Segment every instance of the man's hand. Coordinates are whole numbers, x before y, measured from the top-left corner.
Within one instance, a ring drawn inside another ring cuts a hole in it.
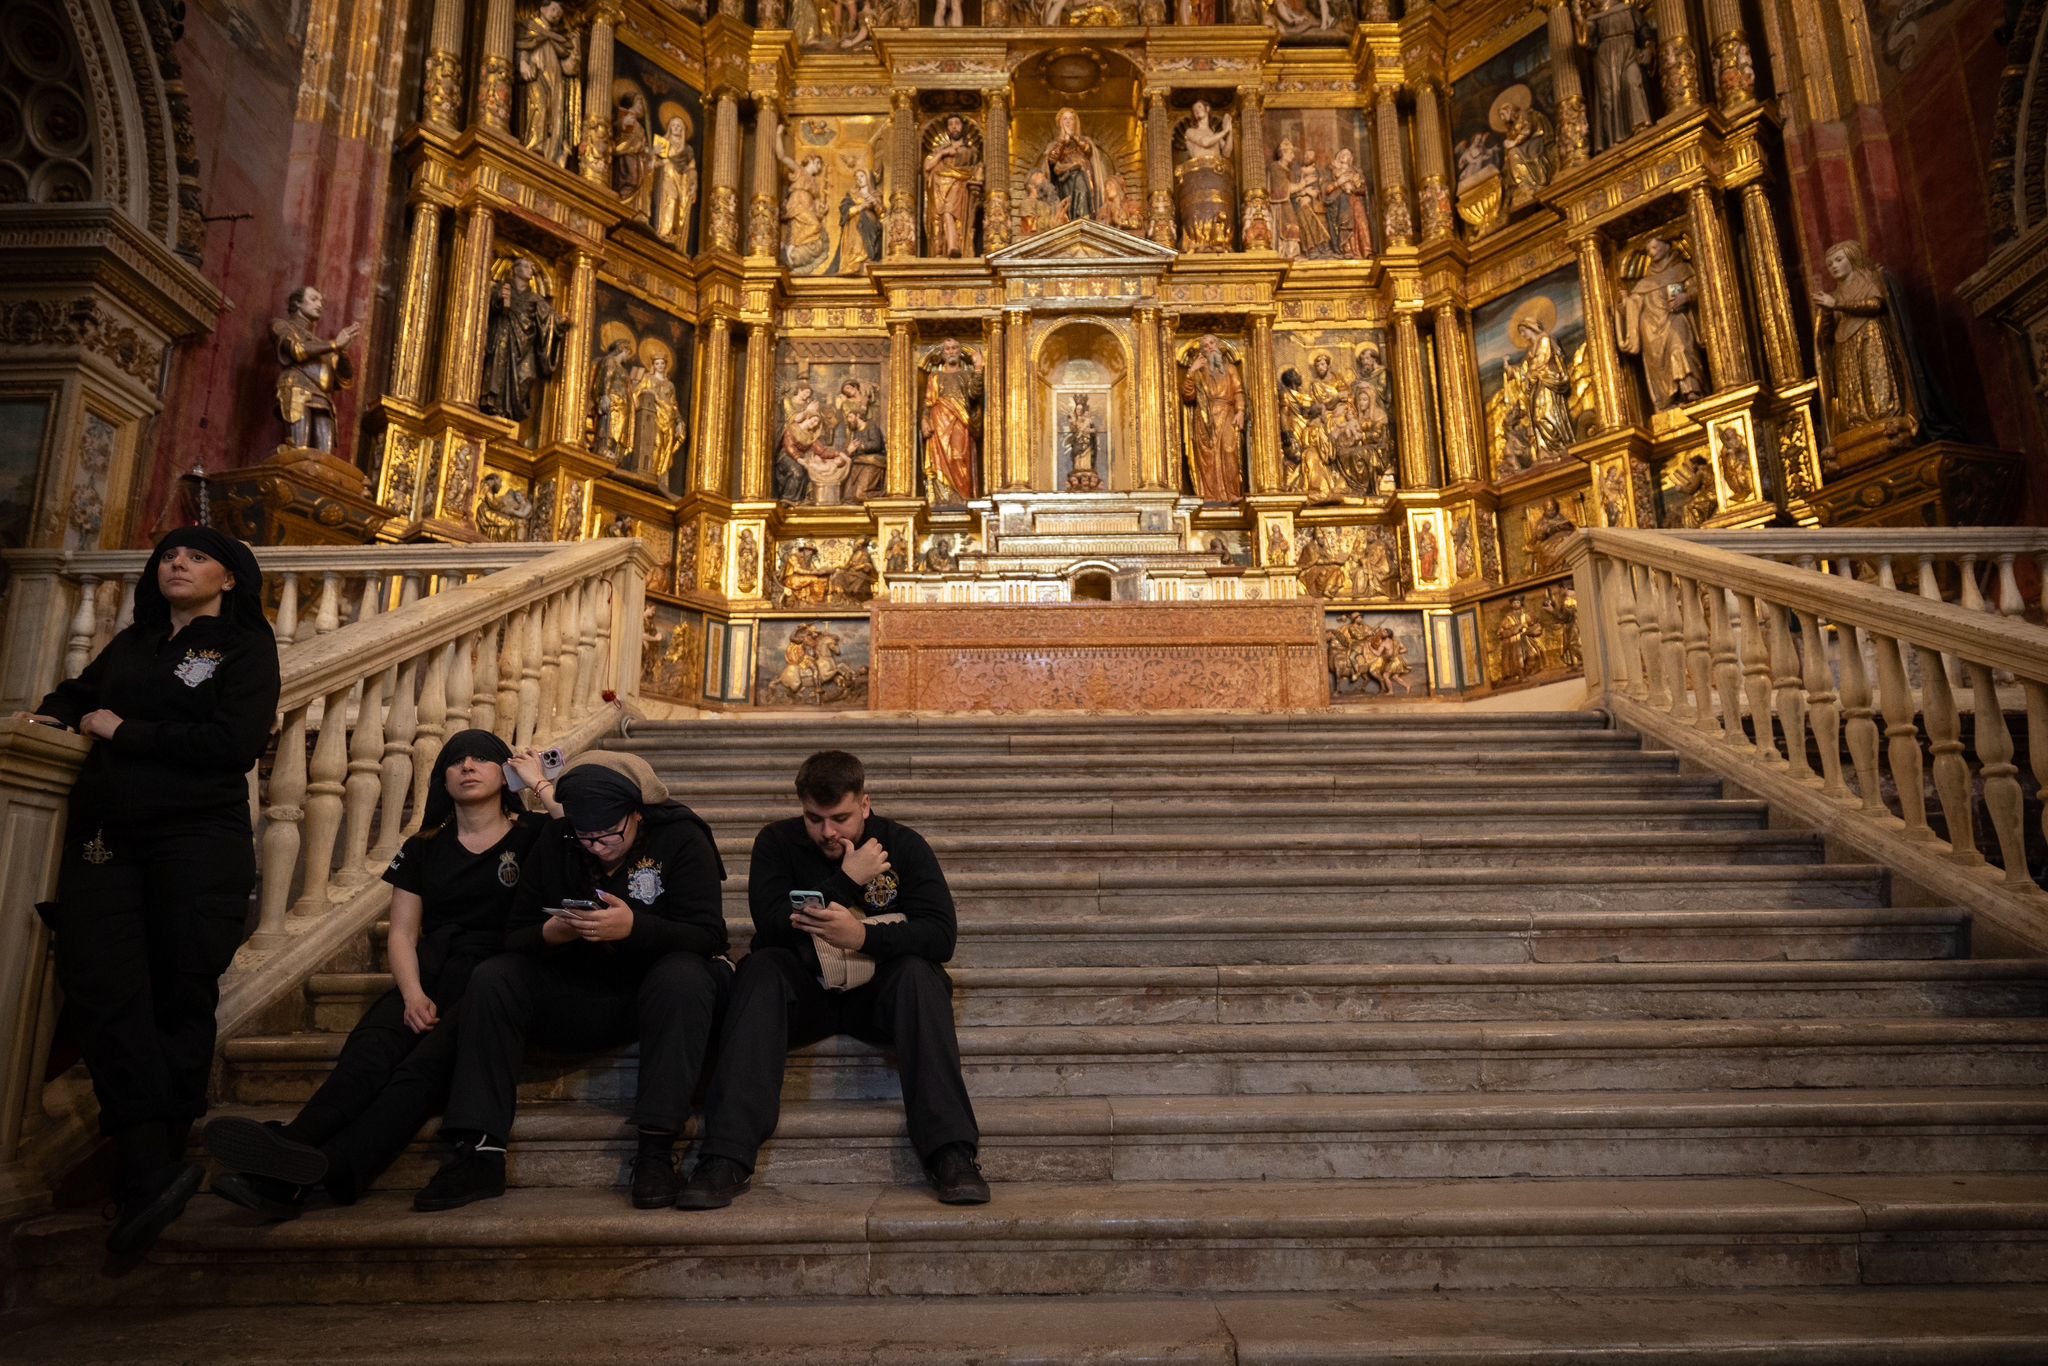
[[[792,913],[791,922],[795,928],[817,936],[843,951],[858,952],[864,945],[867,933],[865,924],[855,913],[834,901],[814,910],[800,910]]]
[[[439,1022],[437,1005],[423,992],[405,997],[404,1021],[407,1027],[417,1034],[425,1034]]]
[[[123,719],[111,711],[102,709],[87,713],[78,724],[80,732],[96,739],[110,740],[121,725]]]
[[[632,931],[634,924],[634,912],[625,902],[607,891],[599,890],[596,894],[603,904],[599,908],[584,912],[570,920],[571,926],[580,937],[589,942],[614,942],[626,938]]]
[[[842,871],[847,878],[858,885],[864,886],[881,873],[891,869],[886,848],[876,839],[870,838],[857,848],[847,849],[843,841],[840,846]]]

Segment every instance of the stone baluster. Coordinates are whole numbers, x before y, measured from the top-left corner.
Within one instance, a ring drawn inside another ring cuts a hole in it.
[[[746,500],[764,500],[772,493],[772,469],[769,430],[771,425],[769,416],[775,405],[774,382],[775,329],[771,322],[764,320],[750,325],[745,355],[744,392],[746,415],[740,453],[740,494]]]
[[[300,705],[287,713],[282,722],[266,791],[261,848],[262,884],[260,888],[258,934],[265,943],[280,943],[285,933],[290,897],[300,854],[307,788],[306,740],[309,708]]]
[[[1657,47],[1662,89],[1667,112],[1676,113],[1695,108],[1700,102],[1700,84],[1698,63],[1690,32],[1690,0],[1655,0],[1653,10],[1657,31]]]
[[[1657,589],[1655,570],[1630,566],[1634,580],[1640,654],[1645,690],[1644,700],[1651,706],[1668,709],[1671,696],[1664,677],[1662,606],[1661,595]]]
[[[544,670],[551,669],[551,664],[544,660],[542,605],[537,603],[526,608],[521,617],[526,636],[521,651],[518,690],[518,720],[513,743],[515,748],[526,748],[533,744],[540,717],[541,681]]]
[[[1986,609],[1976,577],[1977,556],[1973,554],[1963,554],[1958,574],[1958,603],[1966,609],[1980,612]]]
[[[2022,679],[2026,708],[2029,767],[2036,781],[2038,791],[2048,791],[2048,683]],[[2044,838],[2048,838],[2048,803],[2044,803],[2040,824]]]
[[[1413,246],[1414,220],[1399,109],[1399,88],[1393,85],[1382,85],[1377,90],[1374,103],[1378,182],[1381,194],[1385,245],[1390,248]]]
[[[362,680],[356,720],[350,739],[344,787],[345,816],[342,864],[338,880],[344,885],[356,884],[368,876],[367,861],[376,806],[382,790],[382,770],[386,747],[385,678],[381,671]]]
[[[626,576],[632,572],[629,567],[615,573],[605,590],[605,600],[597,605],[598,657],[602,662],[601,687],[617,691],[628,691],[638,686],[639,670],[637,660],[623,663],[613,647],[616,638],[615,625],[623,604],[634,601],[635,588],[626,582]],[[637,648],[640,638],[636,613],[633,619],[616,623]]]
[[[63,678],[77,678],[93,655],[93,644],[97,636],[98,594],[100,578],[92,575],[82,575],[79,580],[79,597],[70,622],[63,668]]]
[[[1974,705],[1973,723],[1975,744],[1980,761],[1984,804],[2000,848],[2005,881],[2010,888],[2034,888],[2025,847],[2024,796],[2017,777],[2014,742],[1999,697],[1994,672],[1988,665],[1970,663]]]
[[[1755,100],[1755,76],[1751,51],[1745,30],[1741,0],[1706,0],[1707,33],[1710,46],[1718,102],[1724,110],[1735,111]]]
[[[1393,339],[1399,481],[1403,489],[1432,489],[1441,485],[1429,441],[1429,420],[1427,408],[1431,392],[1428,376],[1428,358],[1424,350],[1414,309],[1397,309],[1394,315]],[[1277,378],[1272,384],[1252,390],[1265,400],[1256,405],[1259,410],[1271,409],[1270,396],[1277,392]]]
[[[475,690],[475,656],[484,633],[479,628],[444,647],[445,655],[442,712],[445,716],[443,736],[471,727],[474,723],[472,712]]]
[[[1776,760],[1777,754],[1771,708],[1771,688],[1772,678],[1769,655],[1755,600],[1747,594],[1737,594],[1739,629],[1739,645],[1742,657],[1743,686],[1753,732],[1752,741],[1759,759]]]
[[[1670,712],[1674,720],[1683,722],[1688,719],[1691,705],[1687,689],[1687,647],[1679,576],[1669,572],[1659,572],[1653,579],[1661,598],[1659,616],[1663,628],[1664,672],[1670,691]]]
[[[462,52],[466,6],[463,0],[435,0],[422,79],[422,122],[439,133],[452,134],[460,130],[462,113]]]
[[[340,627],[340,575],[334,571],[325,571],[322,575],[321,593],[315,610],[314,627],[316,638],[330,633]]]
[[[1771,383],[1784,388],[1800,381],[1804,367],[1802,345],[1797,332],[1775,214],[1763,183],[1754,181],[1742,189],[1741,198],[1751,282],[1755,298],[1755,312]]]
[[[507,133],[512,129],[513,83],[512,60],[516,14],[513,0],[488,0],[481,36],[482,54],[478,75],[475,116],[485,128]]]
[[[586,180],[608,187],[610,183],[614,56],[614,31],[623,16],[623,0],[601,0],[591,7],[584,61],[585,82],[584,121],[578,159],[580,173]]]
[[[748,217],[747,256],[755,258],[774,258],[778,254],[780,187],[780,124],[777,98],[773,93],[757,91],[753,183]]]
[[[1679,578],[1678,584],[1685,651],[1692,691],[1694,727],[1704,735],[1713,736],[1719,734],[1720,724],[1714,703],[1712,656],[1701,585],[1691,578]]]
[[[1926,840],[1934,837],[1926,819],[1923,764],[1915,721],[1919,713],[1909,683],[1898,639],[1883,635],[1873,635],[1872,642],[1878,665],[1880,704],[1885,720],[1885,737],[1889,762],[1907,837]]]
[[[917,250],[916,91],[912,89],[893,89],[891,95],[890,162],[892,174],[889,195],[889,216],[885,250],[887,258],[896,259],[914,256]]]
[[[488,304],[489,273],[494,239],[494,211],[482,205],[472,205],[463,210],[462,228],[450,280],[450,306],[444,334],[447,338],[482,337]],[[451,344],[442,346],[439,382],[440,397],[451,403],[473,407],[477,403],[481,384],[482,348]]]
[[[739,230],[738,188],[740,169],[739,101],[735,92],[726,89],[714,96],[711,126],[712,134],[709,156],[711,172],[708,203],[708,222],[711,248],[735,253],[740,246]]]
[[[1612,661],[1617,676],[1616,685],[1623,696],[1639,699],[1645,691],[1642,681],[1640,629],[1635,602],[1633,578],[1629,565],[1604,556],[1599,564],[1604,600],[1609,604],[1613,623],[1612,648],[1604,651],[1604,656]]]
[[[1780,604],[1759,600],[1765,611],[1775,708],[1783,732],[1786,760],[1794,777],[1804,781],[1813,780],[1814,774],[1807,753],[1804,685],[1798,652],[1792,638],[1788,613]]]
[[[1701,300],[1707,354],[1715,389],[1726,389],[1749,383],[1753,376],[1747,331],[1737,287],[1738,275],[1719,193],[1709,185],[1699,183],[1686,192],[1690,223],[1697,254],[1694,278]]]
[[[1442,106],[1444,95],[1440,84],[1431,77],[1417,84],[1415,96],[1418,169],[1417,211],[1423,242],[1434,242],[1453,236],[1456,222],[1450,188],[1452,181],[1449,151],[1445,136]]]
[[[1881,816],[1889,813],[1882,796],[1879,751],[1879,730],[1864,649],[1863,633],[1846,626],[1839,628],[1837,658],[1839,662],[1845,738],[1856,777],[1857,794],[1865,811]],[[1854,566],[1847,558],[1836,561],[1836,574],[1853,583]]]
[[[988,92],[983,154],[985,189],[984,212],[984,252],[991,252],[1007,246],[1011,243],[1011,214],[1009,179],[1011,166],[1009,101],[1007,90],[997,89]]]
[[[582,590],[578,586],[558,595],[558,615],[556,645],[556,697],[555,726],[564,726],[577,716],[581,699],[579,695],[579,661],[578,645],[581,629]]]
[[[1942,653],[1925,647],[1915,647],[1922,670],[1921,712],[1929,742],[1933,783],[1948,832],[1954,861],[1972,865],[1984,862],[1975,845],[1973,791],[1954,693]],[[1951,656],[1947,661],[1951,668],[1955,662]]]
[[[1590,117],[1581,81],[1571,0],[1548,0],[1549,47],[1557,112],[1556,126],[1559,138],[1559,170],[1569,170],[1586,163],[1590,154]]]
[[[333,869],[334,853],[340,831],[347,766],[347,710],[353,684],[332,691],[324,697],[320,722],[309,765],[304,825],[304,865],[300,896],[292,909],[296,915],[326,910]]]
[[[119,606],[108,638],[133,624],[136,589],[138,579],[137,575],[122,575],[120,582],[121,587]]]
[[[2024,615],[2025,605],[2017,580],[2015,570],[2016,552],[2005,551],[1996,553],[1998,581],[1999,585],[1997,609],[2002,616],[2010,618]]]
[[[273,626],[273,631],[280,653],[288,649],[295,643],[299,628],[299,576],[289,572],[279,575],[280,585],[279,601]]]
[[[494,733],[509,743],[515,743],[520,708],[519,685],[526,637],[523,624],[528,608],[520,608],[498,622],[498,650],[495,675],[496,687]]]
[[[1821,761],[1821,782],[1827,795],[1840,799],[1848,797],[1841,764],[1841,713],[1834,672],[1830,667],[1825,628],[1816,612],[1801,609],[1796,616],[1800,629],[1805,711]]]
[[[577,685],[576,704],[579,716],[595,704],[599,695],[599,657],[597,651],[597,606],[599,586],[594,580],[584,585],[578,601],[577,670]]]
[[[474,666],[469,672],[472,682],[469,727],[498,733],[497,685],[498,681],[498,634],[502,627],[502,621],[481,629],[470,638],[474,646]],[[455,662],[458,674],[450,676],[452,688],[464,663],[459,657]]]
[[[1145,124],[1145,159],[1149,211],[1147,234],[1155,244],[1171,248],[1176,245],[1171,143],[1172,131],[1167,102],[1167,91],[1156,89],[1147,93]]]
[[[447,735],[465,727],[452,724],[450,668],[461,642],[450,641],[426,654],[426,670],[419,683],[415,725],[409,755],[411,772],[409,809],[415,822],[422,817],[431,784],[432,769]],[[460,701],[466,714],[469,698],[465,681]],[[393,813],[387,808],[387,823]],[[402,829],[403,813],[398,818]]]
[[[551,596],[534,605],[533,654],[537,660],[537,697],[534,733],[539,734],[552,728],[561,706],[558,640],[561,626],[559,598]]]
[[[1726,590],[1711,586],[1704,596],[1709,618],[1709,644],[1711,665],[1721,718],[1721,739],[1733,746],[1746,749],[1748,741],[1743,725],[1740,659],[1730,616],[1730,598]]]
[[[731,320],[722,314],[711,317],[708,328],[701,385],[702,396],[693,485],[698,492],[723,497],[731,488],[731,405],[732,351]]]

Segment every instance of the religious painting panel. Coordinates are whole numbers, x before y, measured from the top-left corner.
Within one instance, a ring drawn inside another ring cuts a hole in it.
[[[20,548],[26,546],[32,533],[35,498],[43,444],[49,417],[49,402],[39,398],[0,401],[0,548]]]
[[[1331,601],[1399,601],[1403,595],[1403,569],[1398,530],[1392,526],[1337,526],[1307,527],[1296,525],[1294,561],[1302,594]]]
[[[697,250],[701,207],[707,185],[702,154],[706,138],[702,96],[697,90],[623,42],[615,46],[613,91],[611,186],[628,208],[627,224],[687,256]]]
[[[644,607],[641,688],[644,694],[663,700],[694,705],[702,696],[705,648],[704,617],[699,613],[666,603],[650,602]]]
[[[1510,583],[1544,578],[1566,570],[1564,555],[1573,534],[1581,527],[1593,524],[1589,494],[1582,488],[1561,494],[1546,496],[1502,508],[1499,515],[1507,533],[1504,538],[1505,578]]]
[[[590,448],[594,454],[615,464],[618,475],[670,495],[686,492],[695,325],[601,280],[597,288],[595,316],[597,332],[587,398]]]
[[[775,148],[782,163],[781,258],[794,276],[857,275],[881,253],[884,219],[887,118],[864,116],[800,117],[786,125],[790,146]]]
[[[1456,201],[1460,216],[1479,235],[1499,226],[1515,210],[1534,204],[1555,170],[1557,145],[1552,67],[1546,30],[1541,27],[1452,82],[1450,118],[1457,178]]]
[[[1354,0],[1272,0],[1263,10],[1264,23],[1277,34],[1280,45],[1322,45],[1347,43],[1356,29],[1357,13]]]
[[[867,705],[870,658],[870,629],[867,619],[802,618],[761,621],[758,671],[754,700],[758,706],[836,709],[861,709]]]
[[[882,491],[886,473],[887,397],[883,383],[889,343],[881,338],[783,338],[776,353],[776,403],[770,414],[774,496],[779,502],[812,506],[856,505]]]
[[[983,454],[986,349],[952,336],[921,348],[915,385],[921,491],[933,507],[959,507],[977,495]]]
[[[512,542],[547,539],[552,527],[542,525],[530,478],[520,474],[487,467],[479,487],[473,518],[477,530],[489,541]]]
[[[1406,514],[1410,553],[1410,578],[1415,588],[1424,591],[1449,589],[1452,579],[1452,569],[1446,513],[1441,509],[1409,509]]]
[[[1333,502],[1345,496],[1371,496],[1393,492],[1396,474],[1395,411],[1384,331],[1376,329],[1327,329],[1307,331],[1281,331],[1274,333],[1274,365],[1280,381],[1275,397],[1287,488],[1305,493],[1311,504]]]
[[[1474,344],[1486,413],[1489,452],[1494,479],[1503,479],[1569,458],[1569,448],[1579,435],[1580,393],[1590,388],[1582,297],[1576,267],[1567,265],[1473,311]]]
[[[919,225],[925,257],[957,259],[980,255],[983,230],[985,159],[982,120],[971,102],[962,107],[942,110],[923,122],[918,139],[921,212]]]
[[[874,597],[879,574],[874,543],[866,537],[803,537],[777,543],[766,595],[777,608],[797,609],[864,605]]]
[[[1271,110],[1267,116],[1268,180],[1276,251],[1291,259],[1362,259],[1373,255],[1376,184],[1371,127],[1364,110],[1340,109]]]
[[[1560,578],[1483,602],[1480,608],[1480,632],[1488,678],[1498,686],[1547,681],[1578,675],[1583,669],[1575,586],[1571,578]]]
[[[753,664],[756,623],[749,621],[726,622],[706,616],[703,658],[703,695],[706,701],[744,704],[750,701],[753,685]]]
[[[1411,612],[1326,611],[1324,636],[1333,700],[1341,701],[1428,695],[1427,652],[1423,613]]]

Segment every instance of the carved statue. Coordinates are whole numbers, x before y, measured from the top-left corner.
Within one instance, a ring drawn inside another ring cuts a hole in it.
[[[1062,451],[1069,464],[1069,472],[1065,480],[1065,490],[1071,492],[1096,492],[1103,487],[1097,467],[1100,431],[1098,415],[1093,412],[1089,398],[1085,393],[1073,396],[1062,434]]]
[[[1555,632],[1558,640],[1559,666],[1566,669],[1577,669],[1583,667],[1583,652],[1577,619],[1578,606],[1575,589],[1559,582],[1546,586],[1539,608],[1540,629],[1545,632]]]
[[[1339,502],[1346,492],[1345,483],[1336,466],[1336,456],[1328,424],[1327,409],[1296,368],[1289,367],[1281,373],[1279,397],[1282,421],[1283,458],[1289,466],[1289,484],[1303,493],[1311,504]]]
[[[1112,173],[1104,181],[1104,200],[1100,221],[1129,232],[1141,233],[1144,221],[1144,210],[1137,197],[1128,193],[1124,179],[1120,174]]]
[[[474,513],[477,529],[489,540],[503,542],[520,541],[528,538],[534,511],[533,503],[524,491],[507,487],[504,476],[492,471],[482,479],[481,496]]]
[[[673,462],[685,436],[684,423],[673,382],[668,373],[668,356],[657,353],[638,377],[633,393],[634,412],[631,469],[665,486]]]
[[[800,380],[783,400],[783,426],[777,440],[774,473],[774,494],[779,501],[824,506],[836,505],[841,501],[843,484],[851,472],[851,461],[845,452],[829,446],[824,435],[826,413],[809,380]]]
[[[1020,235],[1027,235],[1056,226],[1065,221],[1065,206],[1054,194],[1048,173],[1041,169],[1032,172],[1028,178],[1026,192],[1020,204],[1018,231]],[[1119,177],[1117,183],[1120,196],[1122,183]]]
[[[1417,583],[1426,584],[1433,583],[1437,580],[1441,566],[1441,546],[1434,519],[1414,523],[1414,542]]]
[[[670,117],[664,131],[653,139],[653,168],[648,222],[658,236],[686,251],[699,191],[699,171],[687,119],[679,113]]]
[[[1539,514],[1533,507],[1526,526],[1523,550],[1528,559],[1528,572],[1533,575],[1554,572],[1563,567],[1563,552],[1569,539],[1577,530],[1577,524],[1562,511],[1560,499],[1553,497],[1545,501]]]
[[[1564,458],[1578,435],[1570,409],[1571,377],[1562,352],[1551,333],[1556,311],[1548,299],[1538,295],[1521,309],[1511,322],[1510,335],[1523,354],[1522,361],[1508,361],[1503,393],[1511,386],[1519,390],[1520,407],[1525,415],[1531,463],[1543,463]]]
[[[834,275],[856,275],[868,264],[881,259],[884,235],[884,207],[881,194],[873,174],[867,167],[856,168],[852,186],[842,198],[839,209],[840,239],[829,272]]]
[[[590,407],[594,431],[593,454],[617,463],[628,454],[632,438],[632,394],[641,369],[634,358],[633,341],[621,336],[594,359],[590,387]]]
[[[1265,22],[1283,37],[1298,37],[1333,34],[1340,31],[1340,11],[1332,0],[1273,0],[1265,12]]]
[[[1632,0],[1575,0],[1575,27],[1578,44],[1592,50],[1592,149],[1595,153],[1622,142],[1652,122],[1644,73],[1654,56],[1655,41],[1647,19]]]
[[[1361,346],[1354,356],[1354,372],[1348,394],[1352,423],[1357,433],[1358,452],[1346,473],[1368,493],[1377,492],[1392,473],[1394,448],[1391,379],[1378,346],[1370,343]],[[1344,463],[1344,451],[1340,448],[1340,465]]]
[[[1322,189],[1321,171],[1313,148],[1301,150],[1298,165],[1292,140],[1283,137],[1273,165],[1272,191],[1276,203],[1285,203],[1287,210],[1286,226],[1280,228],[1282,254],[1307,258],[1324,258],[1335,256]],[[1292,245],[1286,244],[1291,234]]]
[[[644,98],[637,90],[631,90],[616,105],[613,118],[611,174],[614,190],[626,204],[635,219],[648,219],[654,170],[650,150],[649,116]]]
[[[926,251],[931,257],[960,258],[975,255],[974,231],[975,201],[982,189],[983,171],[979,139],[959,114],[948,115],[943,128],[929,136],[921,168],[924,182]]]
[[[863,502],[882,488],[886,475],[886,434],[882,424],[874,419],[876,388],[849,377],[843,382],[835,405],[839,416],[839,441],[851,465],[842,490],[842,503],[853,504]]]
[[[1296,557],[1297,574],[1303,591],[1310,597],[1329,599],[1342,598],[1349,581],[1349,573],[1344,561],[1324,546],[1315,532],[1307,533]]]
[[[563,6],[556,0],[545,0],[525,21],[515,39],[516,64],[522,101],[522,142],[527,149],[557,166],[566,166],[581,120],[581,59],[575,36],[563,26]]]
[[[1334,152],[1330,168],[1322,183],[1323,208],[1331,255],[1353,259],[1369,257],[1373,251],[1364,176],[1350,148],[1339,148]]]
[[[790,156],[778,143],[773,150],[789,176],[781,207],[783,263],[795,274],[817,274],[826,268],[828,243],[824,215],[825,209],[824,162],[816,152],[807,153],[800,161]]]
[[[518,257],[493,293],[490,307],[479,406],[487,413],[521,422],[529,416],[534,406],[534,386],[551,378],[560,364],[565,337],[573,324],[558,317],[550,301],[535,288],[536,269],[530,260]]]
[[[1554,131],[1548,119],[1533,107],[1533,95],[1527,85],[1518,83],[1502,91],[1493,104],[1490,115],[1490,126],[1502,136],[1509,195],[1513,206],[1530,203],[1551,178],[1552,168],[1549,148]]]
[[[1673,480],[1670,488],[1683,499],[1680,514],[1682,525],[1687,529],[1698,529],[1720,510],[1712,464],[1704,453],[1695,450],[1686,460],[1681,471]],[[1610,508],[1610,518],[1619,510]]]
[[[1952,424],[1915,345],[1903,297],[1895,282],[1869,255],[1861,243],[1850,239],[1831,246],[1824,257],[1831,280],[1813,295],[1819,375],[1827,427],[1833,448],[1869,444],[1901,448],[1921,439],[1950,435]]]
[[[1738,503],[1750,501],[1755,495],[1748,440],[1741,426],[1732,422],[1720,427],[1715,433],[1718,462],[1722,481],[1732,500]]]
[[[1197,99],[1192,106],[1192,116],[1181,132],[1185,155],[1175,170],[1183,252],[1220,252],[1232,249],[1236,214],[1236,188],[1233,162],[1235,135],[1231,117],[1226,113],[1213,121],[1209,103]]]
[[[1103,185],[1110,170],[1107,159],[1095,141],[1083,133],[1078,112],[1073,107],[1064,107],[1057,112],[1055,133],[1045,147],[1041,160],[1054,199],[1061,205],[1062,221],[1095,219],[1103,199]]]
[[[935,0],[932,27],[965,27],[963,0]]]
[[[1517,594],[1510,598],[1508,606],[1495,626],[1499,653],[1498,682],[1510,682],[1532,676],[1542,669],[1540,645],[1542,627],[1527,610],[1524,595]]]
[[[975,495],[974,466],[978,451],[976,418],[983,392],[984,377],[979,361],[954,338],[945,339],[935,354],[925,361],[920,423],[928,482],[933,502],[964,503]]]
[[[1693,319],[1696,309],[1694,268],[1662,237],[1650,238],[1643,257],[1631,259],[1630,268],[1641,271],[1625,291],[1617,307],[1617,346],[1626,354],[1639,355],[1655,412],[1698,399],[1705,390],[1705,370]]]
[[[902,530],[898,528],[891,532],[885,556],[885,572],[892,574],[908,573],[910,566],[910,560],[907,542]]]
[[[320,339],[315,328],[324,310],[324,295],[315,287],[307,284],[294,291],[288,299],[286,317],[272,320],[271,329],[280,371],[275,389],[279,412],[288,429],[289,445],[332,454],[335,417],[333,393],[352,384],[353,370],[346,351],[361,334],[361,324],[349,324],[329,340]]]
[[[1183,425],[1185,455],[1195,494],[1206,502],[1238,502],[1244,495],[1243,451],[1246,411],[1244,386],[1237,358],[1212,334],[1202,335],[1179,380],[1179,398],[1191,411]]]

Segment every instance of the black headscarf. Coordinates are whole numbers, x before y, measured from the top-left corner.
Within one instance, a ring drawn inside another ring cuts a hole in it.
[[[468,728],[448,737],[436,758],[430,777],[420,828],[422,834],[434,833],[445,827],[454,814],[454,800],[447,790],[446,779],[449,770],[470,757],[502,765],[511,758],[512,751],[505,742],[490,731]],[[509,813],[519,809],[517,796],[508,787],[501,795],[501,802]]]
[[[641,787],[629,777],[612,769],[591,765],[576,767],[564,773],[557,783],[555,793],[573,830],[589,833],[611,830],[645,805]]]
[[[196,549],[222,563],[233,576],[234,586],[222,594],[221,615],[241,628],[260,631],[267,637],[273,634],[263,607],[261,570],[250,547],[243,542],[207,527],[182,527],[167,533],[154,549],[136,585],[134,621],[141,626],[162,629],[170,624],[170,607],[158,584],[158,571],[165,553],[180,547]]]

